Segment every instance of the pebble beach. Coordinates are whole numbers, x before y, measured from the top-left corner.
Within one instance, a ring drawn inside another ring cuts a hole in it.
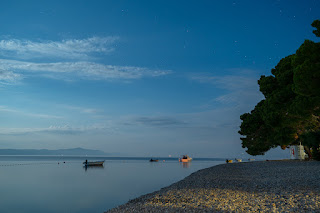
[[[184,179],[160,190],[140,197],[132,200],[125,204],[107,211],[107,213],[130,212],[220,212],[224,213],[229,212],[320,212],[320,161],[315,161],[282,160],[280,161],[263,161],[223,164],[197,171]]]

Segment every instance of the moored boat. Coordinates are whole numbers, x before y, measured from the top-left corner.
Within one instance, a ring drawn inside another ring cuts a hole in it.
[[[102,161],[92,161],[90,162],[86,160],[87,161],[83,162],[84,166],[103,166],[104,160]]]
[[[153,162],[158,162],[160,160],[156,159],[152,159],[152,158],[148,161]]]
[[[188,162],[192,161],[192,158],[187,155],[183,155],[180,159],[179,157],[179,162]]]

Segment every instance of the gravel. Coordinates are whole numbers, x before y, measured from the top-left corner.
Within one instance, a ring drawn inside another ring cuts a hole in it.
[[[314,161],[308,161],[284,160],[282,161],[261,161],[241,163],[223,164],[209,168],[197,171],[184,179],[170,186],[157,191],[132,200],[125,204],[110,210],[106,213],[129,212],[217,212],[320,212],[320,162]]]

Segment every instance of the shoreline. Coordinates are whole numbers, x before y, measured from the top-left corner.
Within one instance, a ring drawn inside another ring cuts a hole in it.
[[[320,161],[315,161],[282,160],[284,161],[259,161],[217,165],[206,169],[203,169],[193,173],[184,179],[157,191],[141,196],[115,208],[106,211],[107,213],[130,212],[320,212]]]

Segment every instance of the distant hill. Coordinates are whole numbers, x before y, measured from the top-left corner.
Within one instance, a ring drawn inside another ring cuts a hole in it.
[[[97,150],[93,150],[80,148],[74,148],[72,149],[60,149],[56,150],[40,149],[41,150],[33,149],[0,149],[0,155],[82,155],[80,156],[86,155],[90,155],[88,156],[95,155],[95,156],[98,155],[103,156],[108,155],[108,154],[102,151]]]

